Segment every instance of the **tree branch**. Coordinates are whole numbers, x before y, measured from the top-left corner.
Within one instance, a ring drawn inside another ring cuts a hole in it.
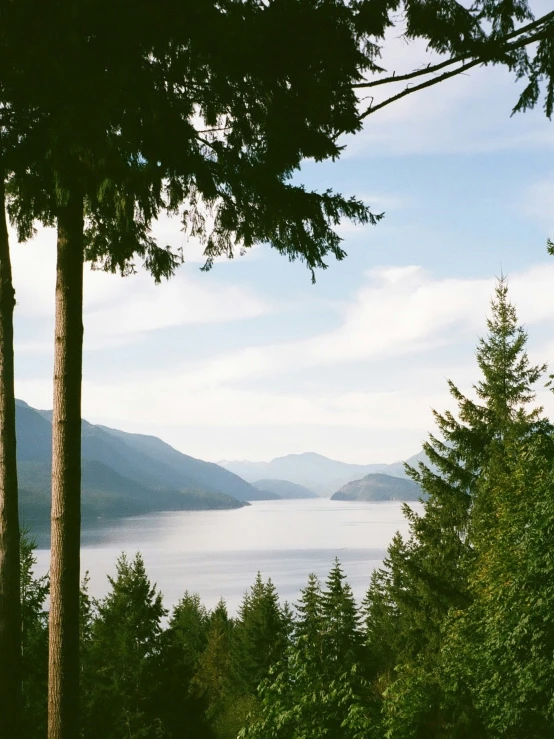
[[[369,115],[402,98],[417,91],[430,87],[452,77],[462,73],[475,66],[484,63],[482,59],[475,59],[462,66],[414,86],[405,88],[403,91],[374,106],[370,106],[366,111],[359,116],[359,120],[362,120]]]
[[[371,106],[358,117],[360,121],[372,113],[412,93],[435,85],[445,80],[463,73],[471,68],[480,64],[495,63],[495,57],[480,56],[454,69],[412,87],[407,87],[401,92],[388,98],[375,106]],[[548,29],[541,28],[539,32],[531,36],[519,39],[499,50],[498,57],[534,42],[542,40],[548,35]],[[409,79],[414,76],[431,73],[431,69],[440,69],[454,63],[454,58],[442,64],[404,76],[402,79]],[[400,81],[401,77],[390,77],[387,82]],[[554,11],[543,18],[554,19]],[[457,57],[457,62],[467,57]],[[379,84],[384,84],[384,81],[378,81]],[[511,34],[512,39],[516,34]]]
[[[370,82],[354,83],[352,88],[370,88],[395,82],[406,81],[422,76],[434,73],[451,65],[465,60],[469,56],[466,54],[456,56],[434,65],[429,65],[423,69],[419,69],[402,75],[393,75],[375,80]],[[504,37],[503,43],[536,29],[554,19],[554,10],[539,19],[513,31]],[[524,46],[539,39],[540,34],[535,35],[517,42],[517,45],[509,45],[510,50]]]

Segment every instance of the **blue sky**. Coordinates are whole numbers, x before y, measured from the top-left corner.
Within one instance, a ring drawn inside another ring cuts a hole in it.
[[[554,128],[540,110],[509,118],[519,90],[509,73],[499,69],[478,69],[369,116],[362,133],[344,140],[347,148],[339,162],[316,165],[307,161],[297,179],[308,187],[333,189],[362,198],[387,217],[376,227],[340,226],[348,259],[318,274],[316,286],[300,262],[291,264],[265,246],[229,262],[219,261],[210,273],[200,273],[201,256],[198,244],[185,244],[186,263],[172,281],[156,287],[145,273],[126,279],[87,270],[85,282],[85,345],[83,415],[90,421],[160,436],[182,451],[208,460],[243,458],[265,460],[288,453],[315,451],[338,459],[362,463],[395,461],[415,453],[432,425],[431,409],[449,407],[445,378],[450,377],[466,391],[477,378],[473,353],[477,337],[482,334],[495,274],[507,273],[521,320],[530,332],[530,356],[538,361],[554,360],[554,259],[546,254],[546,238],[554,235]],[[17,304],[16,331],[16,395],[37,407],[51,407],[55,233],[40,229],[32,243],[12,246]],[[383,62],[390,71],[410,69],[423,50],[391,38],[387,43]],[[156,228],[161,239],[176,246],[184,244],[178,221],[163,220]],[[540,400],[554,413],[551,395],[541,390]]]

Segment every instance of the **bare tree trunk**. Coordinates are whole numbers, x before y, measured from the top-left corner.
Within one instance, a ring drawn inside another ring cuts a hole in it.
[[[3,174],[0,170],[0,408],[0,714],[1,736],[5,739],[21,739],[21,629],[19,531],[14,381],[13,316],[15,301],[15,293],[13,288],[5,205]]]
[[[56,303],[53,412],[52,427],[53,444],[52,461],[52,489],[49,648],[48,739],[77,739],[79,732],[79,615],[80,547],[81,451],[81,394],[83,327],[82,318],[83,292],[83,197],[72,192],[68,203],[58,212]]]

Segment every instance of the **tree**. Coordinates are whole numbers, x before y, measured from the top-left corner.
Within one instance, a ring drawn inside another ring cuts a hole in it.
[[[221,600],[210,616],[206,647],[198,659],[196,672],[191,683],[192,693],[206,702],[206,718],[217,739],[234,739],[240,726],[237,722],[236,708],[239,701],[233,688],[232,661],[232,643],[234,631],[234,622],[229,618],[225,602]],[[238,705],[239,723],[243,716],[242,705]]]
[[[193,686],[193,679],[199,667],[199,659],[207,647],[210,617],[198,595],[186,592],[172,613],[168,629],[163,633],[160,666],[159,696],[155,699],[160,707],[164,726],[171,737],[198,739],[211,737],[212,733],[206,718],[207,702],[195,693]]]
[[[5,35],[25,40],[12,50],[17,82],[2,93],[16,108],[34,110],[33,135],[18,163],[13,192],[19,204],[12,211],[26,237],[35,218],[58,227],[55,378],[53,430],[52,599],[50,634],[50,739],[73,737],[77,726],[78,660],[80,385],[82,362],[82,275],[85,245],[89,257],[112,270],[129,271],[137,253],[157,278],[170,275],[176,265],[175,254],[157,247],[147,235],[151,220],[162,206],[176,212],[185,203],[184,219],[194,234],[204,237],[207,268],[218,254],[232,255],[234,249],[267,242],[291,259],[303,258],[311,270],[325,266],[325,255],[346,256],[333,229],[343,216],[365,223],[379,220],[361,202],[331,193],[307,192],[289,181],[305,157],[319,161],[340,155],[337,137],[362,127],[353,85],[363,85],[362,73],[377,71],[375,39],[381,38],[398,3],[392,0],[376,13],[373,4],[305,1],[293,4],[257,1],[178,4],[168,0],[155,8],[120,0],[116,3],[77,3],[65,0],[52,7],[26,0],[3,26]],[[440,23],[431,23],[427,7],[406,2],[411,37],[429,37],[432,48],[457,54],[477,53],[479,62],[507,62],[532,80],[522,107],[535,103],[541,75],[549,76],[550,21],[525,29],[512,46],[511,24],[528,16],[526,7],[486,3],[469,13],[456,4],[441,4]],[[520,49],[537,40],[539,48],[534,62],[525,62]],[[41,33],[20,32],[27,17],[33,17]],[[493,35],[484,33],[478,21],[493,22]],[[280,54],[284,36],[294,53]],[[205,122],[201,130],[192,123],[197,112]],[[205,216],[212,210],[214,227],[207,228]],[[55,35],[59,40],[54,51],[46,40]]]
[[[149,581],[140,553],[130,562],[123,553],[117,561],[115,578],[109,578],[111,591],[98,605],[98,614],[92,625],[91,652],[89,659],[89,668],[94,676],[90,701],[90,714],[87,718],[85,736],[119,739],[122,735],[132,739],[157,737],[161,718],[152,710],[151,697],[156,691],[154,680],[160,647],[161,621],[166,614],[161,595]]]
[[[245,593],[239,612],[233,636],[233,670],[234,682],[237,693],[255,695],[258,686],[267,675],[271,667],[280,660],[287,646],[290,623],[279,602],[279,597],[270,578],[265,584],[259,571],[249,592]]]
[[[48,642],[47,626],[48,616],[45,605],[49,589],[49,576],[36,577],[32,574],[37,561],[34,554],[35,544],[26,531],[23,531],[20,540],[21,582],[20,580],[22,639],[23,709],[20,736],[26,739],[42,739],[46,738],[47,714],[47,676]]]
[[[480,492],[480,479],[493,458],[500,464],[505,457],[507,443],[550,433],[550,424],[543,419],[540,408],[528,408],[534,398],[532,387],[545,371],[545,366],[531,366],[525,349],[527,334],[518,324],[515,309],[508,299],[507,281],[503,277],[497,283],[488,321],[488,337],[479,341],[476,358],[483,378],[474,388],[477,400],[467,399],[451,381],[448,388],[458,405],[458,417],[449,412],[434,415],[442,438],[431,435],[423,447],[431,464],[419,463],[419,469],[407,468],[408,473],[428,495],[422,516],[404,506],[410,523],[410,538],[404,542],[399,536],[393,541],[383,570],[375,575],[366,601],[370,651],[380,653],[383,672],[389,674],[385,703],[388,713],[388,730],[391,737],[445,735],[455,724],[460,732],[469,731],[478,737],[481,727],[464,687],[454,699],[442,695],[440,686],[445,623],[452,612],[463,612],[473,601],[468,582],[475,558],[471,523],[476,517],[496,516],[492,498]]]
[[[5,205],[2,141],[2,133],[0,128],[0,446],[0,713],[3,717],[3,730],[7,739],[17,739],[21,730],[21,635],[19,551],[19,530],[16,453],[14,377],[13,321],[15,296],[12,279]]]
[[[364,677],[361,662],[361,633],[359,629],[359,617],[352,593],[337,560],[326,582],[326,589],[322,592],[316,575],[310,575],[307,587],[303,591],[297,608],[298,618],[294,629],[292,642],[281,661],[274,666],[267,680],[262,683],[259,690],[260,705],[240,734],[243,739],[315,739],[319,737],[342,737],[346,739],[359,739],[377,736],[373,719],[374,708],[368,683]]]
[[[472,528],[475,564],[468,583],[473,600],[467,611],[451,613],[445,640],[445,683],[448,690],[460,683],[469,686],[474,703],[490,737],[535,738],[546,736],[551,732],[554,720],[553,705],[552,655],[554,648],[552,558],[549,543],[553,534],[554,469],[552,464],[554,445],[552,434],[537,433],[529,437],[509,439],[501,459],[493,457],[481,476],[477,494],[488,499],[488,507],[475,512]]]

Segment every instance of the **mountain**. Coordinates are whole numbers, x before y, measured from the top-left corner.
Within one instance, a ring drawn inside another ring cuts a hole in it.
[[[255,499],[259,491],[226,469],[180,453],[156,437],[128,433],[82,421],[82,473],[83,517],[133,515],[159,510],[179,510],[225,508],[235,508],[247,504],[248,499]],[[51,411],[39,411],[18,400],[16,406],[17,453],[21,496],[22,521],[48,518],[50,503],[51,437]]]
[[[268,495],[272,495],[271,499],[294,499],[317,498],[317,494],[303,486],[286,480],[280,480],[264,479],[252,483],[255,488]]]
[[[413,480],[406,478],[402,478],[380,473],[371,473],[361,479],[347,483],[331,497],[331,500],[350,501],[416,501],[423,495],[420,488]]]
[[[357,480],[370,473],[382,473],[395,477],[407,479],[404,469],[404,463],[400,461],[390,464],[373,464],[363,465],[340,462],[315,453],[304,453],[302,454],[293,454],[277,458],[269,462],[231,461],[220,462],[221,466],[235,473],[245,480],[253,483],[260,479],[285,480],[299,484],[321,495],[329,495],[348,482]],[[420,452],[406,461],[410,464],[416,464],[420,460],[426,459],[424,453]]]

